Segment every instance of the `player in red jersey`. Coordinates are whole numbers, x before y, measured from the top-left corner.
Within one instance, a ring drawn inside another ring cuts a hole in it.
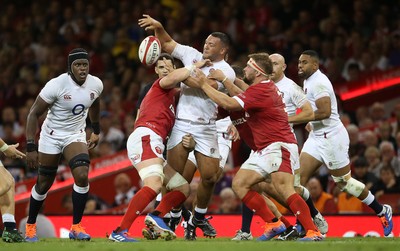
[[[234,97],[230,97],[215,90],[203,80],[206,76],[200,71],[195,71],[199,79],[198,83],[203,91],[215,102],[224,109],[231,111],[237,111],[244,110],[247,123],[251,131],[254,141],[252,147],[253,152],[240,169],[233,180],[233,190],[246,206],[262,217],[266,223],[264,234],[257,240],[268,240],[285,231],[286,227],[269,209],[263,197],[251,188],[252,186],[270,178],[272,184],[307,231],[306,236],[300,241],[316,241],[321,240],[322,236],[312,221],[309,210],[305,202],[294,190],[294,183],[293,166],[299,165],[299,159],[297,142],[289,125],[284,103],[280,94],[274,83],[268,79],[268,75],[272,73],[272,63],[267,53],[249,54],[249,61],[244,69],[245,81],[252,85],[245,91]]]
[[[130,202],[127,210],[119,226],[110,234],[109,239],[118,242],[133,242],[137,241],[129,236],[128,231],[135,219],[157,195],[162,189],[163,181],[170,193],[166,194],[161,202],[153,213],[147,215],[145,219],[146,225],[162,237],[168,240],[176,238],[175,232],[174,234],[163,221],[161,217],[168,213],[170,209],[184,202],[189,193],[189,186],[186,180],[172,168],[168,165],[163,166],[165,161],[163,154],[167,136],[173,127],[175,120],[175,110],[176,106],[175,95],[177,91],[176,85],[182,81],[188,78],[195,68],[204,66],[205,61],[200,61],[193,65],[174,70],[174,59],[168,54],[161,54],[156,64],[155,69],[160,78],[156,80],[141,104],[139,116],[135,124],[135,127],[127,142],[127,146],[128,156],[134,166],[138,171],[139,175],[143,181],[143,186],[135,195]],[[185,146],[190,148],[188,138],[184,137],[182,141]]]

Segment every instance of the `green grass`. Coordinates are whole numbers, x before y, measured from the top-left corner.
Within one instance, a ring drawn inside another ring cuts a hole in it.
[[[201,238],[196,241],[190,242],[180,239],[168,242],[163,240],[149,241],[141,239],[139,243],[113,243],[104,238],[98,238],[88,242],[71,241],[67,239],[58,239],[52,238],[46,239],[42,239],[37,243],[5,243],[0,241],[0,251],[11,251],[17,250],[26,251],[41,251],[45,250],[58,251],[122,251],[126,250],[133,251],[154,251],[158,250],[167,251],[211,251],[215,250],[220,251],[285,251],[291,250],[298,251],[327,251],[331,250],[336,251],[379,251],[400,250],[400,238],[380,238],[368,237],[366,238],[328,238],[321,242],[309,242],[305,243],[293,241],[283,242],[278,241],[258,242],[254,241],[236,242],[226,238],[206,239]]]

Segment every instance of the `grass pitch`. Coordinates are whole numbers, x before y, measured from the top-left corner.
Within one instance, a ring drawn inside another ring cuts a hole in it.
[[[46,250],[53,251],[123,251],[127,250],[132,251],[201,251],[279,251],[287,251],[291,250],[300,251],[374,251],[381,251],[400,250],[400,238],[377,238],[371,237],[361,238],[328,238],[320,242],[305,242],[289,241],[285,242],[277,241],[260,242],[254,241],[232,241],[227,238],[206,239],[202,238],[192,242],[186,241],[181,238],[173,241],[166,241],[162,240],[150,241],[142,239],[137,239],[141,242],[133,243],[115,243],[103,238],[96,238],[89,242],[71,241],[67,239],[60,239],[54,238],[42,239],[36,243],[10,243],[0,242],[0,251],[42,251]]]

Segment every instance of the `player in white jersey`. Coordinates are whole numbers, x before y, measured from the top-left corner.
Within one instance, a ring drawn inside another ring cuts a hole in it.
[[[183,147],[181,141],[183,136],[190,132],[196,143],[195,150],[195,154],[201,178],[197,194],[197,204],[194,210],[194,216],[189,222],[185,237],[187,239],[194,239],[195,228],[198,227],[202,229],[205,236],[216,237],[216,231],[208,222],[205,218],[205,216],[214,188],[219,176],[219,155],[218,144],[215,121],[217,116],[217,106],[201,89],[191,88],[184,84],[181,84],[181,95],[177,106],[176,121],[168,142],[167,149],[168,150],[167,157],[168,163],[182,174],[189,154],[189,151]],[[229,80],[234,81],[235,75],[233,70],[225,60],[229,47],[229,40],[226,34],[219,32],[215,32],[209,35],[206,39],[202,53],[191,47],[179,44],[167,33],[161,23],[147,15],[143,15],[143,19],[139,19],[139,25],[147,30],[154,30],[156,37],[160,40],[163,50],[182,61],[185,66],[189,66],[198,61],[205,59],[209,59],[213,65],[200,69],[207,75],[213,69],[219,69],[223,71]],[[210,85],[217,89],[223,89],[223,84],[214,80],[207,79]],[[192,77],[186,81],[194,80]]]
[[[307,124],[306,128],[310,132],[301,152],[300,161],[301,184],[304,185],[308,180],[322,164],[325,164],[337,186],[343,191],[356,197],[375,211],[382,223],[384,230],[384,235],[387,236],[391,234],[393,226],[392,217],[392,210],[390,206],[380,204],[365,185],[351,176],[350,161],[348,153],[349,145],[349,136],[339,117],[336,98],[332,85],[328,77],[319,70],[319,58],[317,53],[312,50],[306,50],[300,55],[298,65],[298,74],[300,78],[304,79],[303,89],[313,108],[315,116],[314,121]]]
[[[304,92],[294,81],[286,77],[284,73],[286,66],[284,57],[279,54],[271,54],[270,58],[273,64],[273,72],[269,78],[274,81],[280,92],[282,93],[286,107],[286,111],[289,117],[289,121],[293,132],[293,124],[305,123],[314,120],[314,115],[312,107],[309,101],[308,101]],[[326,234],[328,231],[328,225],[325,219],[315,207],[309,193],[308,189],[300,184],[300,166],[296,166],[294,171],[295,175],[295,179],[294,186],[306,202],[310,209],[310,212],[314,222],[322,234]],[[302,112],[297,113],[298,108]]]
[[[81,225],[81,221],[89,190],[88,174],[90,161],[88,150],[96,146],[99,139],[100,128],[99,123],[100,103],[99,98],[103,89],[103,84],[100,79],[89,74],[89,55],[84,49],[76,48],[71,51],[68,56],[68,72],[50,80],[41,91],[32,106],[28,115],[26,132],[27,142],[27,164],[29,168],[38,168],[37,182],[33,187],[31,193],[29,211],[26,227],[26,240],[30,242],[38,241],[36,234],[36,219],[39,211],[55,178],[61,154],[69,164],[74,180],[72,195],[73,205],[73,222],[69,235],[69,239],[80,240],[90,240],[90,236]],[[41,128],[39,141],[37,146],[35,137],[37,130],[39,117],[47,111],[47,116]],[[93,131],[88,141],[86,139],[86,119],[89,114]]]
[[[2,237],[3,241],[8,242],[23,242],[25,241],[23,237],[17,228],[15,218],[15,182],[13,177],[9,171],[4,167],[0,160],[0,200],[2,221],[4,226]],[[6,157],[20,159],[26,155],[16,149],[19,144],[11,145],[7,145],[0,137],[0,150]]]

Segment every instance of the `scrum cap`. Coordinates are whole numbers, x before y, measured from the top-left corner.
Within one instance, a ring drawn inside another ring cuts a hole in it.
[[[87,51],[81,48],[76,48],[71,51],[68,56],[68,72],[72,73],[72,67],[71,67],[74,61],[80,59],[84,59],[89,60],[89,56]]]

